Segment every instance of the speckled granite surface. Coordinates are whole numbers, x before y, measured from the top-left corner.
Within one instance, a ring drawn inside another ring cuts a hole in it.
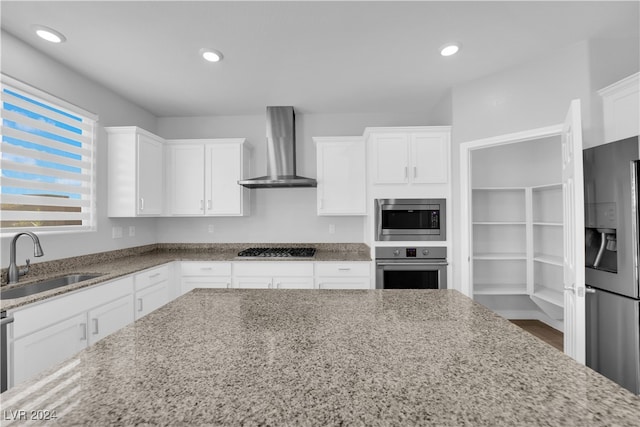
[[[57,425],[168,425],[228,425],[321,426],[344,425],[389,426],[437,425],[445,426],[636,426],[640,418],[640,399],[455,291],[399,290],[341,291],[306,290],[194,290],[112,335],[37,378],[1,395],[3,411],[55,410]]]
[[[318,250],[313,258],[264,258],[259,261],[311,261],[332,262],[371,261],[369,247],[364,244],[349,243],[337,244],[264,243],[246,244],[157,244],[39,263],[31,264],[29,275],[21,277],[17,287],[40,281],[69,274],[100,273],[100,277],[22,298],[0,300],[0,309],[7,310],[87,287],[172,261],[256,261],[255,258],[237,258],[238,252],[249,247],[303,247],[310,246]],[[2,272],[2,289],[6,289],[6,271],[6,267]]]

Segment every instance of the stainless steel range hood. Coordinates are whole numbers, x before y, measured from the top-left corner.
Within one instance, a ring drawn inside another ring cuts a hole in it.
[[[316,187],[317,183],[315,179],[297,176],[296,171],[295,113],[292,106],[267,106],[267,176],[237,181],[239,185],[250,188],[308,187]]]

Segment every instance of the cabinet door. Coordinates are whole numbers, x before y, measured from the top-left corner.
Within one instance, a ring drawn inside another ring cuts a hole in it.
[[[87,317],[84,313],[54,324],[46,328],[17,339],[13,343],[13,384],[16,385],[57,364],[72,356],[87,346]]]
[[[365,148],[363,138],[332,142],[321,142],[317,145],[318,215],[366,215],[366,185],[365,162]]]
[[[133,295],[130,294],[115,300],[89,311],[89,344],[91,345],[103,338],[124,327],[134,321],[134,312]]]
[[[184,294],[194,289],[198,288],[217,289],[221,289],[230,288],[232,282],[230,277],[183,277],[181,283],[181,293]]]
[[[272,277],[233,277],[233,287],[241,289],[270,289],[272,286]]]
[[[370,289],[371,285],[369,277],[353,278],[325,278],[321,277],[317,279],[319,289]]]
[[[279,289],[314,289],[313,277],[274,277],[273,280],[274,288]]]
[[[206,215],[242,215],[242,187],[238,184],[238,180],[242,179],[242,147],[238,144],[218,144],[206,146]]]
[[[408,168],[409,153],[408,144],[409,139],[407,134],[384,134],[374,135],[374,160],[373,171],[375,184],[400,183],[407,183],[409,171]]]
[[[137,178],[138,188],[137,213],[140,215],[157,215],[162,214],[164,185],[163,180],[163,147],[162,143],[142,134],[138,134],[138,162]]]
[[[144,316],[162,306],[169,301],[168,294],[168,281],[162,281],[164,282],[157,283],[138,292],[136,292],[135,315],[136,320]]]
[[[413,183],[446,183],[448,180],[448,139],[446,135],[441,133],[417,133],[411,135],[410,139],[411,153],[411,165],[409,173],[410,179]]]
[[[167,184],[170,209],[170,214],[175,215],[204,215],[204,171],[205,163],[203,158],[204,154],[204,145],[182,144],[169,145],[168,154],[168,166],[169,170],[168,177],[169,182]]]

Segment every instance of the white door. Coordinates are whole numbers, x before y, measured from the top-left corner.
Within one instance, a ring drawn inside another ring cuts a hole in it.
[[[89,346],[103,338],[124,327],[134,321],[134,311],[133,296],[129,294],[89,311]]]
[[[386,134],[374,136],[374,184],[383,184],[408,183],[409,142],[407,134]]]
[[[238,180],[242,179],[242,147],[237,144],[220,144],[206,147],[206,215],[242,215],[242,187],[237,184]]]
[[[14,348],[13,373],[13,384],[16,385],[30,378],[56,364],[61,362],[77,353],[87,346],[87,317],[85,312],[15,340],[13,344]]]
[[[562,175],[563,197],[564,245],[563,257],[564,269],[564,349],[565,353],[580,363],[585,364],[585,290],[584,267],[584,204],[583,181],[582,136],[581,130],[580,100],[572,100],[562,131]]]
[[[318,202],[318,215],[366,215],[366,187],[365,154],[364,140],[360,138],[352,138],[354,139],[337,142],[322,142],[317,144],[317,166],[318,188],[317,192]]]
[[[169,167],[168,182],[170,211],[171,215],[202,215],[204,212],[204,147],[201,143],[197,145],[179,144],[169,146],[168,154],[169,158],[168,163]]]
[[[162,214],[164,185],[163,180],[163,146],[161,142],[152,139],[145,135],[138,135],[138,169],[137,173],[138,187],[138,209],[137,213],[140,215],[157,215]]]
[[[448,178],[448,166],[447,143],[446,134],[442,133],[417,133],[411,135],[411,166],[409,171],[409,175],[413,183],[446,183]]]

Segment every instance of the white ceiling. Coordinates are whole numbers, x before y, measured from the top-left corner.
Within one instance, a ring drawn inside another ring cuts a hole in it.
[[[450,87],[532,59],[586,39],[639,37],[639,5],[638,1],[542,2],[421,2],[311,2],[127,1],[108,1],[38,2],[1,0],[2,29],[127,98],[159,117],[217,115],[262,114],[266,105],[294,105],[299,112],[324,113],[429,112]],[[63,33],[68,38],[64,44],[54,45],[37,38],[30,27],[34,24],[46,25]],[[224,53],[224,60],[218,64],[206,63],[197,54],[201,47],[212,47]],[[438,53],[438,47],[449,41],[458,41],[464,46],[458,56],[443,58]]]

